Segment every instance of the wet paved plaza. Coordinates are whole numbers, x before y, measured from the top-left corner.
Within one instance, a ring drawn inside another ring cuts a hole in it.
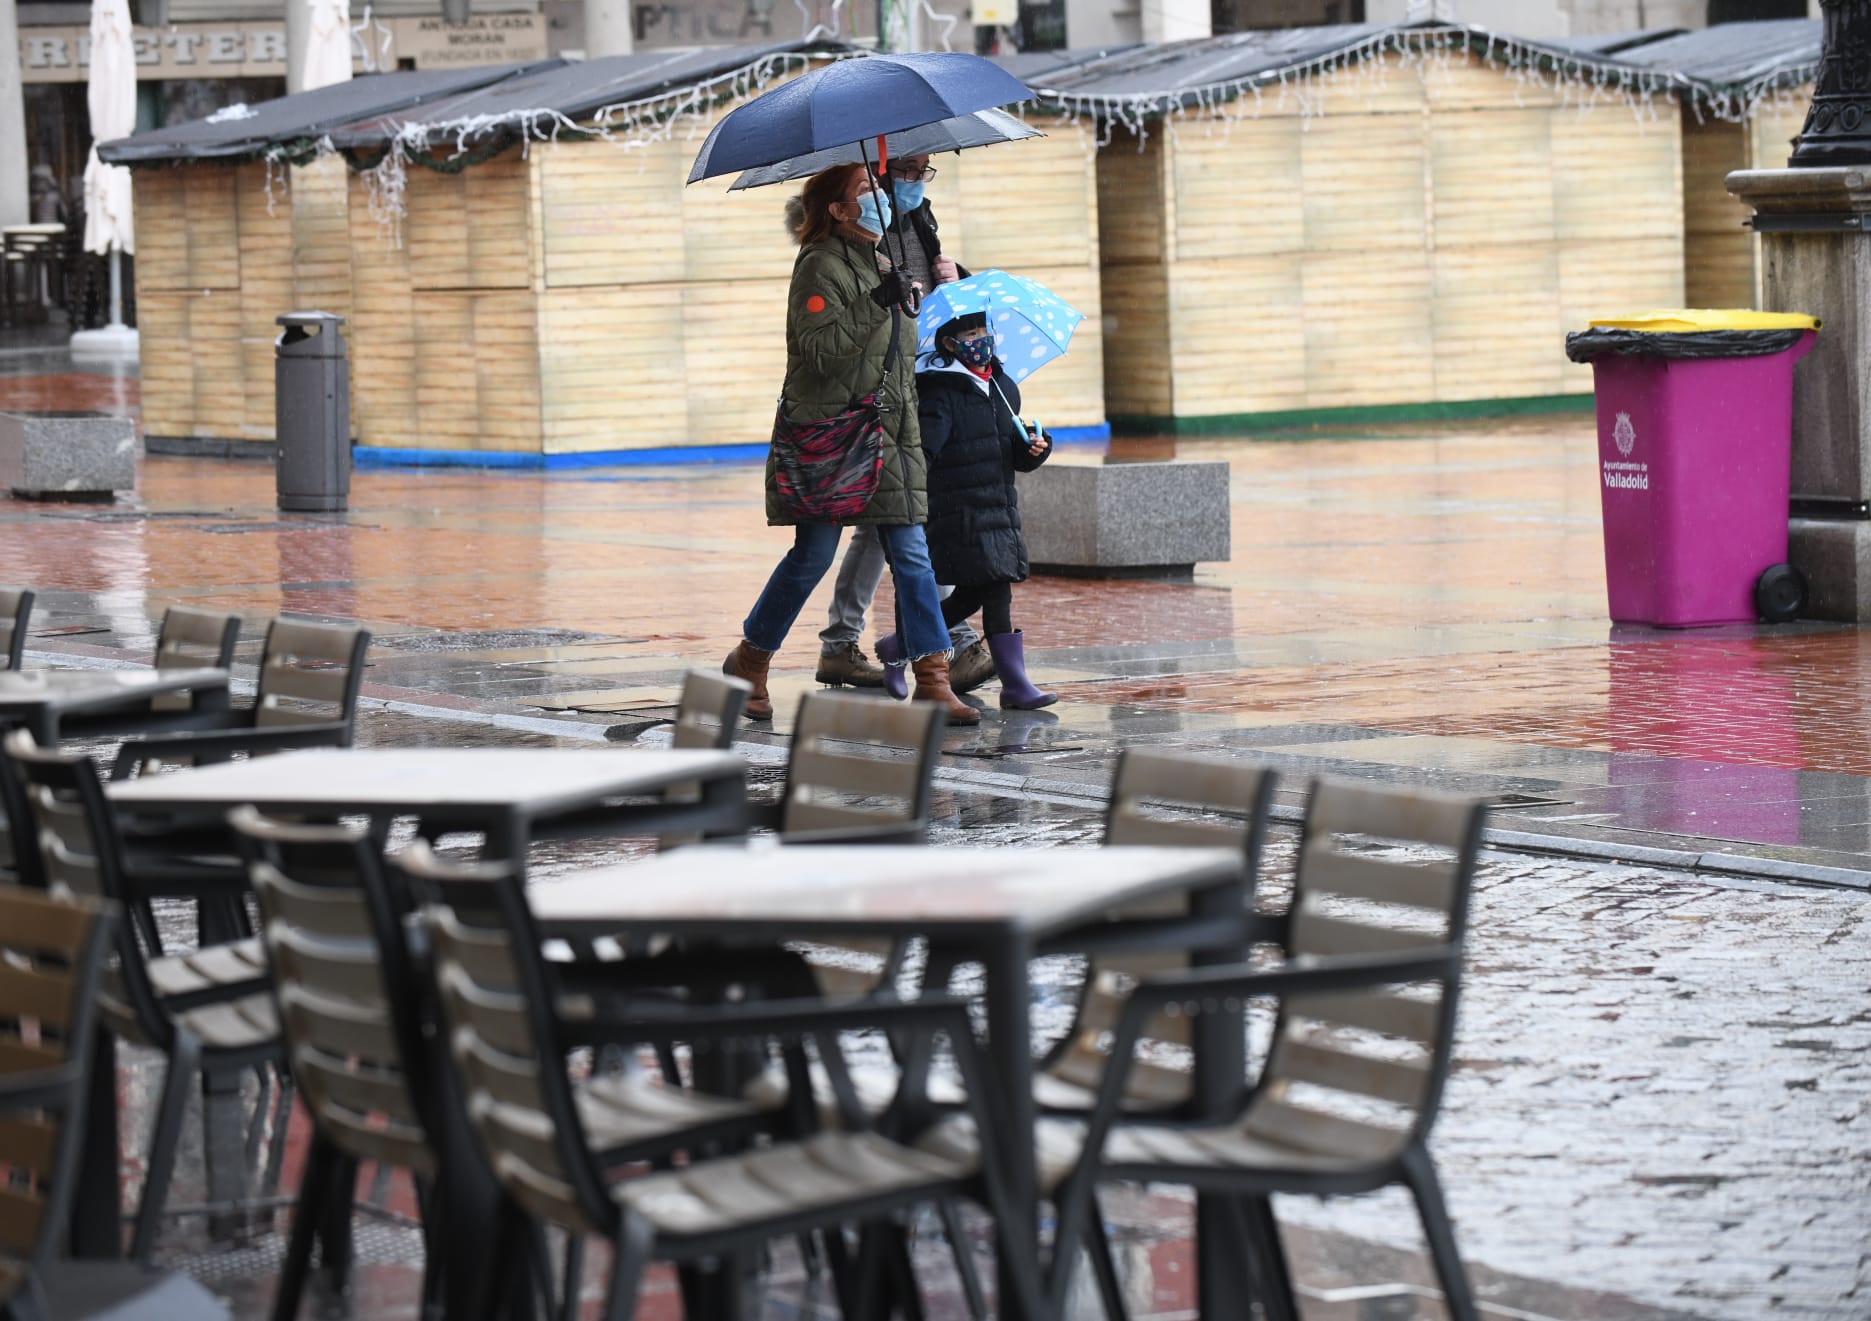
[[[1234,559],[1181,584],[1040,579],[1016,589],[1015,613],[1038,673],[1063,699],[1047,713],[986,713],[980,729],[951,732],[938,780],[936,842],[1093,843],[1110,770],[1120,748],[1146,744],[1262,760],[1284,772],[1283,812],[1319,771],[1515,796],[1481,874],[1455,1071],[1435,1144],[1464,1251],[1496,1315],[1566,1318],[1871,1318],[1871,909],[1862,868],[1871,845],[1871,662],[1859,630],[1820,625],[1657,633],[1606,624],[1590,419],[1574,415],[1240,443],[1182,444],[1183,457],[1224,458],[1233,466]],[[358,618],[376,633],[359,734],[369,744],[658,741],[683,669],[718,664],[787,536],[760,524],[758,469],[743,466],[560,473],[359,472],[348,516],[280,516],[265,465],[151,457],[136,496],[107,506],[0,503],[0,579],[41,588],[28,663],[108,665],[147,661],[155,618],[170,604]],[[1310,1321],[1434,1316],[1407,1201],[1283,1202]],[[1186,1200],[1162,1188],[1111,1201],[1139,1317],[1191,1316]],[[233,1252],[187,1215],[172,1224],[164,1254],[227,1289],[244,1317],[265,1315],[276,1236]],[[368,1230],[352,1314],[413,1316],[413,1235],[389,1223]],[[777,778],[792,697],[809,689],[829,577],[777,661],[778,729],[745,736],[761,779]],[[769,1316],[832,1315],[782,1256]],[[69,392],[50,375],[0,379],[0,407],[46,407]],[[83,406],[134,409],[135,381],[82,376]],[[600,855],[563,846],[535,854],[538,884]],[[127,1053],[122,1087],[140,1099],[156,1072]],[[1036,983],[1039,1026],[1058,1028],[1057,984]],[[1277,888],[1291,856],[1283,831],[1266,882]],[[645,1316],[678,1314],[667,1279]],[[932,1301],[932,1316],[964,1314],[951,1288]],[[200,1159],[184,1150],[177,1203]],[[297,1141],[289,1145],[284,1187],[294,1187]],[[931,1244],[930,1281],[948,1278]]]

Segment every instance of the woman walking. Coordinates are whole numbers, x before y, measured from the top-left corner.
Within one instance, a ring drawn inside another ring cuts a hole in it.
[[[928,546],[936,578],[955,587],[941,608],[949,628],[978,610],[1001,685],[1001,707],[1029,711],[1053,704],[1058,697],[1033,685],[1025,672],[1022,635],[1011,623],[1011,584],[1026,580],[1030,568],[1019,519],[1015,473],[1036,470],[1050,453],[1051,441],[1036,427],[1028,428],[1018,420],[1019,392],[995,356],[995,340],[984,312],[949,319],[935,332],[935,346],[917,373],[921,442],[928,461]],[[878,656],[889,663],[901,653],[898,637],[879,639]],[[901,699],[905,686],[890,681],[888,670],[885,687]]]
[[[824,522],[800,518],[781,486],[778,453],[770,453],[765,473],[768,525],[795,527],[794,544],[774,571],[743,625],[743,640],[724,662],[723,672],[748,681],[754,687],[745,709],[749,719],[770,720],[773,710],[766,682],[771,656],[781,647],[805,602],[832,563],[844,525],[876,526],[895,582],[900,632],[915,680],[915,699],[943,702],[952,723],[978,724],[979,712],[956,698],[948,682],[949,640],[921,526],[927,519],[926,468],[918,431],[914,383],[910,368],[917,339],[915,317],[905,309],[914,289],[876,248],[889,224],[889,198],[873,184],[864,165],[835,166],[813,177],[787,208],[787,227],[800,247],[788,295],[787,368],[781,403],[782,424],[822,421],[847,413],[873,392],[882,413],[882,464],[874,494],[859,512]]]

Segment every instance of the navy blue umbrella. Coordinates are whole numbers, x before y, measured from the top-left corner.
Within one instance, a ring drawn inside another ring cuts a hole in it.
[[[763,166],[983,110],[1034,99],[1030,88],[992,62],[971,53],[876,54],[841,60],[772,89],[726,115],[707,136],[689,176],[688,183]]]

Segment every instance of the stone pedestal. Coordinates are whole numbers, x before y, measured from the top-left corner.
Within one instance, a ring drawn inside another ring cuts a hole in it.
[[[135,489],[136,434],[131,419],[93,412],[0,412],[0,487],[27,498],[110,501],[115,491]]]
[[[1188,578],[1198,562],[1227,561],[1231,556],[1229,466],[1222,462],[1136,462],[1090,466],[1051,464],[1018,478],[1022,526],[1034,572],[1084,577]]]
[[[1754,228],[1762,235],[1766,310],[1808,313],[1823,321],[1814,349],[1795,371],[1791,493],[1798,516],[1791,523],[1791,561],[1810,581],[1809,615],[1844,620],[1871,620],[1871,167],[1737,171],[1727,177],[1727,189],[1755,210]]]

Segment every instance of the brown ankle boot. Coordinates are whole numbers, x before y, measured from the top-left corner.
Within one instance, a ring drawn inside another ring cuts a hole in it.
[[[772,719],[773,709],[767,687],[768,668],[773,652],[760,650],[744,640],[727,657],[722,667],[724,674],[744,680],[753,687],[744,707],[744,714],[749,720],[763,721]]]
[[[910,662],[914,677],[913,701],[930,701],[944,703],[950,725],[977,725],[981,716],[977,709],[959,700],[950,686],[948,658],[939,653]]]

